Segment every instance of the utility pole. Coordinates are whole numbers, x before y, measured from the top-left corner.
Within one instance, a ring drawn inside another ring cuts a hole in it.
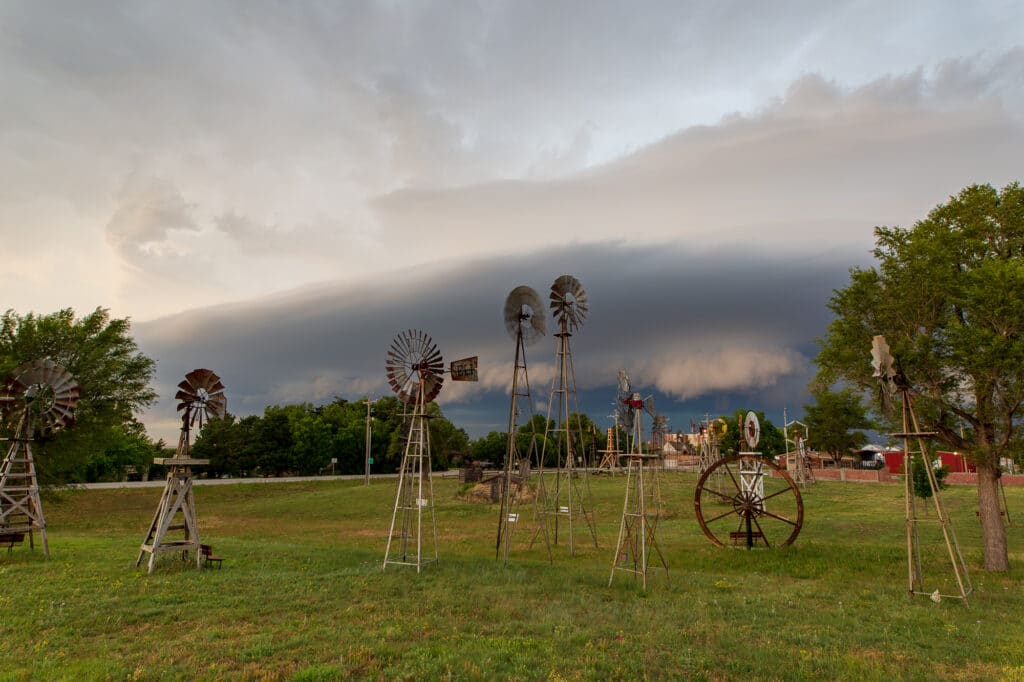
[[[369,485],[370,479],[371,451],[372,423],[372,407],[374,401],[367,398],[366,405],[367,409],[366,422],[365,445],[365,458],[364,481],[364,485]]]

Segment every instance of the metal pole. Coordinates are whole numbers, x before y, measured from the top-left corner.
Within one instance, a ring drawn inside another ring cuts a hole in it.
[[[374,401],[367,398],[366,404],[367,408],[366,423],[365,446],[364,484],[369,486],[370,478],[371,441],[372,433],[372,420],[371,422],[372,413],[371,408]],[[332,466],[332,474],[333,472],[333,464]]]

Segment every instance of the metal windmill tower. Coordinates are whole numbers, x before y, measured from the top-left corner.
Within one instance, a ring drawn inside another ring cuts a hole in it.
[[[555,409],[555,426],[546,431],[541,458],[545,460],[550,447],[556,463],[555,480],[550,490],[541,476],[538,494],[543,496],[541,506],[544,513],[553,517],[553,542],[558,545],[561,526],[566,525],[570,556],[575,556],[577,524],[581,519],[589,530],[594,546],[598,546],[588,474],[582,448],[582,436],[570,340],[574,331],[582,325],[588,311],[587,296],[579,280],[567,274],[557,278],[551,288],[550,307],[559,326],[556,359],[557,376],[553,380],[548,409],[548,425],[552,420],[552,410]],[[569,420],[574,412],[577,419]]]
[[[899,393],[902,417],[902,432],[889,435],[903,440],[906,532],[908,567],[908,596],[926,595],[938,602],[943,596],[962,599],[966,606],[973,588],[966,563],[963,558],[952,522],[943,505],[940,487],[935,477],[926,441],[936,433],[922,431],[915,412],[909,383],[899,364],[899,360],[892,355],[883,335],[873,337],[872,352],[874,374],[879,380],[883,412],[889,412],[894,397]],[[939,524],[956,583],[957,594],[941,594],[941,588],[930,591],[926,588],[919,526],[925,522]],[[913,471],[915,454],[921,458],[936,511],[935,518],[922,518],[918,516],[914,490]],[[917,449],[911,450],[912,441]]]
[[[34,548],[34,532],[39,533],[45,555],[49,556],[45,519],[41,503],[32,446],[37,435],[48,434],[74,425],[73,412],[80,396],[79,386],[72,375],[61,366],[47,359],[22,364],[0,387],[0,422],[12,435],[7,441],[11,443],[0,467],[0,536],[23,539],[28,533],[30,547]]]
[[[644,400],[635,391],[622,401],[630,413],[629,422],[633,428],[627,455],[627,476],[625,497],[619,535],[614,556],[612,572],[609,581],[610,586],[617,570],[629,572],[639,576],[645,590],[649,568],[661,568],[667,570],[667,564],[657,539],[657,529],[661,506],[660,488],[657,476],[657,468],[652,465],[661,455],[643,452],[643,439],[642,416],[645,411],[655,419],[652,399]],[[661,566],[651,565],[656,556]]]
[[[190,371],[179,385],[175,398],[178,402],[177,411],[183,413],[178,445],[174,456],[170,458],[155,458],[153,463],[169,467],[165,488],[138,555],[136,566],[141,564],[145,555],[149,553],[148,572],[152,574],[158,553],[178,551],[184,552],[194,551],[197,568],[201,567],[200,539],[193,490],[193,466],[209,465],[209,460],[192,458],[190,450],[192,429],[200,430],[206,420],[225,417],[227,404],[223,384],[218,376],[210,370],[201,368]],[[172,540],[167,539],[167,532],[182,531],[182,536]]]
[[[702,474],[708,470],[721,459],[720,450],[720,440],[727,433],[728,425],[724,419],[718,418],[711,420],[710,415],[705,415],[705,419],[701,423],[699,429],[699,473]]]
[[[429,335],[420,331],[411,329],[396,335],[387,353],[385,365],[388,381],[397,396],[411,410],[403,415],[410,421],[399,476],[398,485],[382,570],[390,564],[415,566],[419,573],[423,566],[438,561],[436,521],[433,500],[429,420],[426,408],[439,394],[443,383],[444,368],[442,355]],[[452,362],[450,372],[454,381],[477,381],[477,357]],[[424,531],[424,509],[428,512],[429,529]]]
[[[524,520],[519,504],[529,482],[531,467],[536,467],[541,473],[538,480],[543,480],[543,463],[537,443],[537,434],[532,431],[534,414],[526,361],[525,348],[537,342],[545,333],[545,316],[541,296],[529,286],[518,286],[510,292],[505,302],[504,319],[506,330],[515,340],[515,361],[512,381],[507,443],[502,485],[496,546],[496,558],[500,556],[507,565],[512,544],[514,530]],[[550,539],[538,504],[540,497],[535,495],[532,519],[536,529],[543,533],[548,555],[551,560]],[[526,416],[530,428],[529,441],[526,452],[521,452],[517,438],[519,416]]]
[[[783,412],[783,434],[787,449],[785,457],[786,467],[794,481],[800,488],[805,489],[815,481],[813,472],[808,465],[806,453],[806,441],[808,430],[805,424],[797,420],[788,421],[785,408]],[[801,427],[794,430],[791,439],[790,428],[796,426]],[[791,445],[794,451],[790,451]]]

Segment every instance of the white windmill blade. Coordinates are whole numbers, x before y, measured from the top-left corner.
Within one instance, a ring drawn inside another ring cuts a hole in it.
[[[631,390],[630,382],[627,374],[625,370],[618,370],[618,382],[619,392],[622,394],[629,394]]]
[[[884,335],[877,335],[873,337],[871,355],[872,353],[872,365],[874,370],[873,376],[878,378],[889,379],[895,376],[895,372],[893,364],[894,360]]]

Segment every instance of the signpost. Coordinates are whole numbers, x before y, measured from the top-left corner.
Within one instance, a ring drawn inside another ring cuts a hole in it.
[[[374,401],[367,399],[366,404],[367,409],[366,422],[365,451],[364,485],[369,485],[370,479],[370,465],[374,463],[371,454],[372,422],[372,406]]]

